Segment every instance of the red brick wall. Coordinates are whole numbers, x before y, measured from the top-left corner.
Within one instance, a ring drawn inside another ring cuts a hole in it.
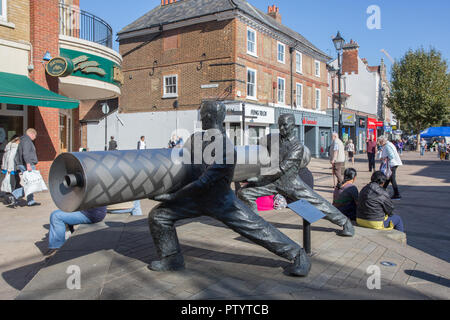
[[[167,31],[155,39],[151,36],[120,41],[120,53],[123,57],[122,69],[124,73],[124,83],[120,100],[121,112],[154,112],[172,110],[175,99],[163,99],[163,76],[177,74],[179,83],[178,88],[179,109],[197,109],[203,99],[222,97],[228,99],[234,98],[227,92],[231,84],[234,88],[234,80],[234,67],[231,63],[233,54],[233,21],[212,22],[191,26],[179,30]],[[201,85],[212,82],[219,83],[219,88],[201,89]]]
[[[54,57],[59,56],[58,40],[59,42],[59,24],[58,19],[59,15],[58,0],[30,0],[30,33],[34,51],[34,59],[33,63],[35,68],[30,74],[30,78],[35,82],[43,87],[58,93],[58,83],[57,79],[47,76],[45,72],[45,65],[41,61],[47,51]],[[34,126],[38,133],[35,143],[39,162],[38,167],[46,181],[50,167],[52,162],[60,152],[59,131],[59,109],[40,107],[30,107],[30,116],[33,120]]]
[[[344,49],[342,57],[342,71],[344,74],[347,73],[351,74],[353,72],[358,75],[358,50],[356,49]]]

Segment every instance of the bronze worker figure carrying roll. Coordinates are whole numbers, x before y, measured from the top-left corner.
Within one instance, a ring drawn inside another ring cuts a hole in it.
[[[258,215],[237,198],[230,186],[233,179],[236,163],[236,153],[231,141],[227,138],[223,125],[226,113],[226,109],[223,103],[217,102],[205,102],[201,109],[201,119],[205,132],[193,135],[184,147],[188,153],[198,148],[204,152],[218,139],[222,139],[223,150],[213,150],[211,156],[215,160],[207,165],[207,158],[200,164],[194,164],[190,176],[189,183],[176,192],[155,197],[155,200],[163,202],[162,204],[153,209],[149,216],[149,226],[160,260],[152,262],[149,268],[155,272],[180,270],[184,268],[184,262],[175,227],[175,223],[180,220],[206,215],[214,218],[222,222],[236,232],[255,243],[260,245],[277,255],[293,262],[286,270],[292,276],[305,276],[309,273],[311,266],[309,259],[305,252],[300,246]],[[217,152],[222,152],[221,156],[217,156]],[[219,132],[220,134],[211,134],[211,132]]]

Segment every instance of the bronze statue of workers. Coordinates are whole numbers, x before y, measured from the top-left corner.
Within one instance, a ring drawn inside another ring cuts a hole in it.
[[[174,224],[179,220],[193,218],[205,215],[217,219],[239,234],[279,256],[294,262],[286,268],[286,272],[293,276],[307,276],[312,266],[303,248],[258,215],[237,198],[231,188],[231,184],[235,169],[237,155],[233,144],[226,136],[223,124],[226,114],[226,109],[224,103],[211,101],[202,103],[200,114],[204,132],[193,134],[183,148],[183,152],[191,153],[189,157],[192,161],[195,157],[195,150],[199,150],[204,153],[202,159],[199,164],[194,160],[190,182],[175,193],[158,196],[153,200],[163,202],[149,214],[149,225],[151,233],[160,261],[153,261],[148,269],[159,272],[166,271],[175,271],[184,269],[184,261]],[[211,143],[222,142],[222,148],[211,148]],[[213,161],[207,161],[208,156],[212,156]],[[215,150],[208,154],[207,150]]]
[[[281,194],[290,202],[294,202],[302,199],[307,201],[325,214],[325,219],[343,228],[337,234],[343,236],[354,236],[354,228],[350,220],[329,202],[318,194],[306,183],[301,178],[299,174],[302,168],[306,167],[309,161],[305,155],[305,148],[295,136],[295,118],[293,114],[285,114],[280,116],[278,121],[280,134],[279,157],[280,166],[268,176],[262,176],[255,178],[249,179],[249,184],[238,192],[238,197],[245,203],[250,206],[253,210],[257,211],[256,200],[261,197],[277,194]]]

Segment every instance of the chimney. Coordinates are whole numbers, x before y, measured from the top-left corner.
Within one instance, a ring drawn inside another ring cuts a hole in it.
[[[356,41],[351,40],[350,43],[345,44],[343,48],[342,63],[342,71],[345,75],[345,73],[351,74],[353,73],[358,74],[359,70],[358,69],[358,52],[359,46]]]
[[[268,15],[274,19],[281,24],[282,22],[281,18],[281,14],[279,12],[279,8],[275,5],[273,5],[268,7],[268,11],[267,15]]]
[[[161,6],[163,6],[171,4],[177,2],[177,0],[161,0]]]

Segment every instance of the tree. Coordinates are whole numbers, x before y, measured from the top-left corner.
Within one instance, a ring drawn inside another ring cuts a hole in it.
[[[388,106],[405,127],[412,129],[414,133],[418,135],[417,139],[420,141],[420,133],[429,127],[444,122],[450,116],[450,75],[448,71],[447,61],[443,60],[440,52],[432,48],[428,52],[421,48],[415,51],[409,50],[402,59],[393,65],[391,73],[391,93],[388,99]]]

